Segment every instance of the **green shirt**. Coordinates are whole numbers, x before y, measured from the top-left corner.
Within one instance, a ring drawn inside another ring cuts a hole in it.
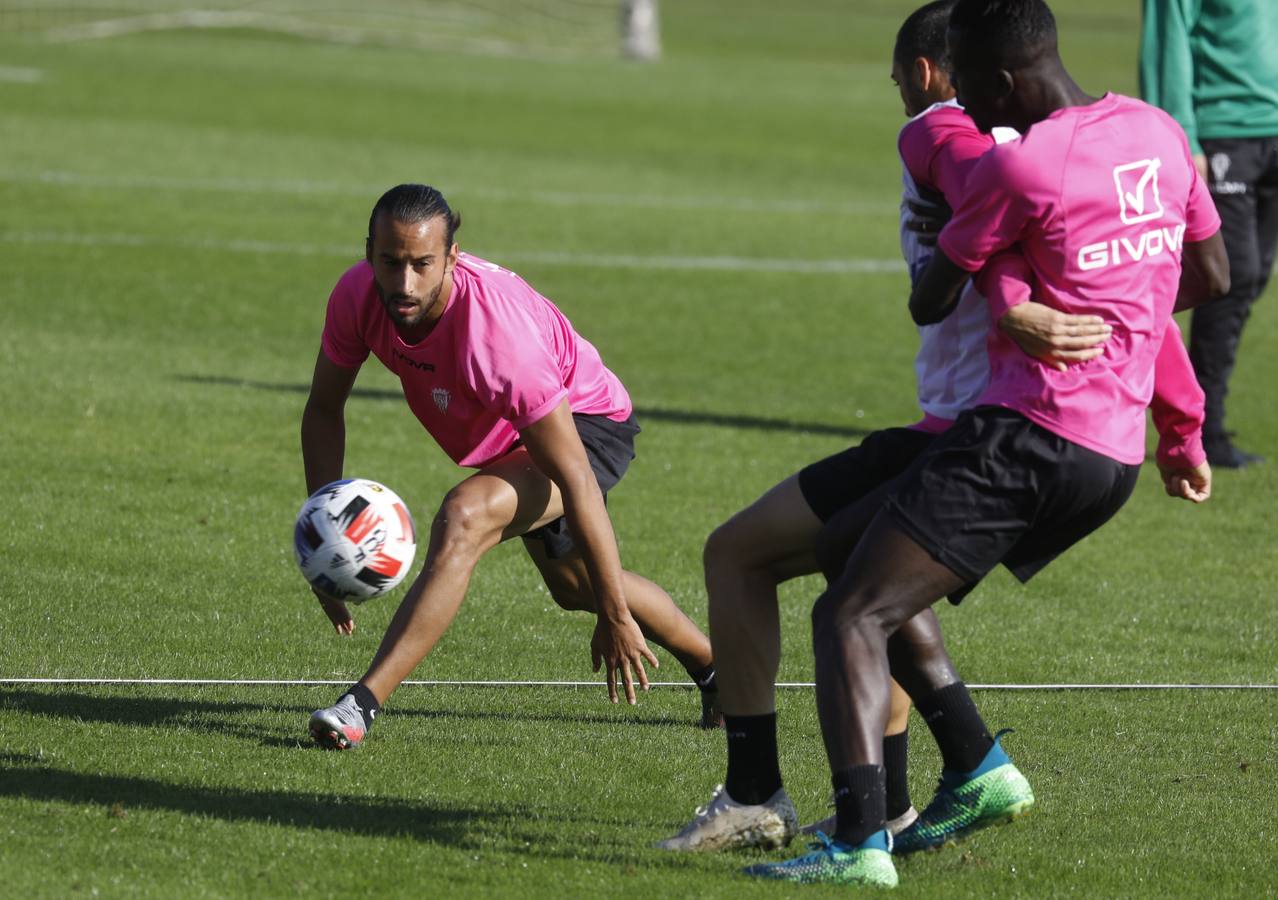
[[[1140,82],[1143,99],[1166,110],[1185,129],[1194,153],[1202,153],[1199,139],[1278,136],[1278,0],[1143,0],[1144,14],[1140,59]]]

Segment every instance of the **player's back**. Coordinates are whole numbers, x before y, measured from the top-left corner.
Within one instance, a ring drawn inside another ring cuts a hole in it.
[[[965,205],[939,243],[949,257],[964,268],[977,269],[990,253],[1017,241],[1042,291],[1038,299],[1067,313],[1100,315],[1114,330],[1100,358],[1056,374],[1040,363],[991,349],[991,386],[982,400],[1017,409],[1067,437],[1127,463],[1143,459],[1144,411],[1152,395],[1154,363],[1178,290],[1183,242],[1208,238],[1220,224],[1209,196],[1197,176],[1183,131],[1165,113],[1132,98],[1109,94],[1090,105],[1064,108],[1031,127],[1021,140],[997,147],[972,172],[969,197],[981,200]]]
[[[1046,302],[1070,313],[1103,315],[1117,330],[1160,335],[1177,293],[1181,250],[1191,218],[1191,195],[1198,180],[1183,132],[1167,114],[1138,100],[1110,93],[1091,105],[1065,108],[1032,127],[1019,141],[997,147],[973,174],[973,191],[986,190],[994,182],[1006,183],[1007,207],[996,201],[984,212],[1000,217],[999,230],[1012,241],[1020,239],[1025,256],[1043,285]]]

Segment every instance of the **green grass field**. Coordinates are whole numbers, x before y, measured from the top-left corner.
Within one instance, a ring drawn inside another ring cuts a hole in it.
[[[360,608],[356,636],[337,639],[293,568],[290,527],[303,493],[297,430],[329,288],[361,250],[368,209],[384,187],[407,180],[436,183],[465,214],[462,247],[514,268],[560,305],[630,388],[645,426],[635,466],[609,500],[626,564],[660,582],[703,625],[700,546],[713,526],[800,465],[914,415],[911,326],[896,242],[900,103],[888,78],[891,37],[913,0],[668,0],[662,5],[666,61],[646,68],[614,60],[607,27],[546,19],[523,45],[513,0],[471,4],[489,16],[462,17],[462,4],[420,3],[411,30],[392,30],[393,0],[323,14],[333,28],[376,22],[388,39],[350,45],[255,28],[165,29],[78,40],[65,27],[139,4],[82,3],[76,16],[0,1],[0,678],[354,679],[364,671],[396,599]],[[11,896],[779,896],[799,893],[735,875],[755,854],[685,858],[648,849],[688,819],[723,774],[723,735],[694,730],[694,694],[658,687],[634,709],[608,706],[603,688],[408,686],[396,694],[368,743],[355,754],[320,753],[304,740],[307,714],[335,698],[333,687],[9,685],[0,685],[0,894]],[[1039,794],[1032,817],[901,867],[901,896],[1273,896],[1278,878],[1278,693],[1254,690],[978,691],[976,698]],[[1241,445],[1272,457],[1263,467],[1221,474],[1205,508],[1167,500],[1149,469],[1126,510],[1026,588],[998,571],[959,610],[941,610],[958,667],[970,683],[1278,684],[1274,487],[1278,486],[1278,313],[1272,288],[1248,325],[1229,408]],[[459,619],[416,676],[436,680],[589,680],[589,618],[557,611],[518,546],[501,547],[482,563]],[[347,470],[394,486],[424,524],[459,472],[418,427],[386,373],[367,366],[348,411]],[[1062,53],[1085,89],[1135,92],[1136,5],[1061,0]],[[781,748],[788,787],[804,818],[824,816],[829,787],[810,690],[781,692]],[[807,609],[819,585],[804,579],[783,591],[784,681],[811,680]],[[926,803],[940,760],[920,723],[910,752],[915,800]],[[683,680],[677,663],[663,655],[662,680]]]

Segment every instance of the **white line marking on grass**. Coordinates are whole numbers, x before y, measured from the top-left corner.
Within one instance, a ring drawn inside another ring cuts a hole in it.
[[[884,274],[907,271],[903,261],[886,259],[852,259],[796,260],[727,256],[643,256],[624,254],[583,254],[541,251],[520,252],[513,251],[494,255],[498,259],[520,263],[617,268],[751,272],[779,272],[801,274]]]
[[[219,685],[246,686],[339,686],[351,684],[351,679],[330,680],[296,679],[188,679],[138,678],[62,678],[17,677],[0,679],[0,684],[174,685],[214,686]],[[982,690],[1059,691],[1085,690],[1091,691],[1206,690],[1278,690],[1278,684],[1144,683],[1036,683],[1030,684],[992,683],[988,684],[972,683],[969,688]],[[406,680],[403,685],[420,686],[497,687],[554,687],[573,688],[602,686],[604,681],[510,680]],[[782,682],[775,687],[785,689],[810,689],[816,687],[814,682]],[[695,687],[690,682],[649,682],[652,687]]]
[[[894,201],[841,203],[799,199],[760,200],[750,197],[702,196],[655,192],[604,193],[532,190],[451,185],[445,191],[459,203],[471,198],[508,202],[522,202],[565,207],[599,206],[612,208],[714,210],[754,213],[830,213],[854,216],[897,216],[897,205]],[[0,171],[0,180],[16,183],[59,185],[130,190],[134,189],[188,191],[192,190],[225,193],[355,196],[367,198],[378,196],[386,187],[385,183],[358,184],[299,179],[199,178],[135,175],[95,175],[56,170],[36,172]]]
[[[31,84],[42,82],[46,76],[44,70],[33,68],[5,66],[0,66],[0,82]]]
[[[507,264],[526,264],[599,268],[688,271],[756,272],[817,275],[890,274],[906,271],[901,260],[857,259],[800,260],[726,256],[644,256],[629,254],[572,253],[551,251],[515,251],[481,251],[478,255]],[[355,261],[361,254],[357,243],[350,246],[262,241],[150,236],[134,234],[92,234],[65,232],[36,232],[0,231],[0,242],[20,244],[139,247],[158,246],[245,253],[344,257]]]

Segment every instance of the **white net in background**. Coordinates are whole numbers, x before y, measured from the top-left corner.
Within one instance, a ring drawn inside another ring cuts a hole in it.
[[[659,54],[655,0],[0,0],[0,34],[21,34],[56,42],[99,40],[139,33],[195,29],[247,29],[333,43],[448,50],[474,54],[555,59],[616,57],[619,53],[639,59],[655,59]]]

